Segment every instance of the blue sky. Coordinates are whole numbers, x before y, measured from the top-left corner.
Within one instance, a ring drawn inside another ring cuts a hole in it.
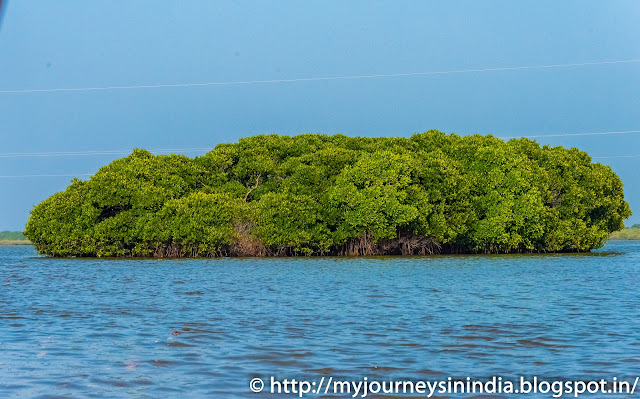
[[[472,69],[640,59],[640,2],[636,1],[318,1],[115,1],[109,2],[10,0],[0,30],[0,90],[11,90],[259,80]],[[34,93],[0,93],[0,154],[15,153],[210,147],[260,133],[295,134],[313,132],[368,136],[406,136],[431,129],[462,134],[480,133],[501,136],[640,130],[640,63],[352,80],[132,90]],[[46,177],[0,178],[0,230],[22,230],[33,205],[68,185],[70,177]],[[0,157],[1,176],[94,173],[99,167],[122,155],[34,157]],[[538,138],[539,143],[580,148],[595,156],[640,155],[640,134]],[[640,223],[640,179],[636,173],[640,158],[601,159],[613,167],[625,184],[625,194],[635,214],[626,224]]]

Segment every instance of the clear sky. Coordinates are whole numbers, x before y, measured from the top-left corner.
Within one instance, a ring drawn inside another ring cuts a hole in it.
[[[493,68],[640,59],[640,1],[538,1],[341,1],[223,1],[86,1],[10,0],[0,30],[0,90],[64,88],[261,80]],[[5,156],[9,153],[55,152],[210,147],[260,133],[296,134],[310,132],[367,136],[404,136],[433,129],[461,134],[477,133],[510,136],[640,130],[640,63],[366,79],[242,85],[75,92],[0,93],[0,176],[93,173],[101,166],[125,154],[43,157]],[[0,230],[22,230],[33,205],[67,186],[72,176],[50,177],[0,177]],[[640,134],[538,138],[539,143],[579,148],[597,156],[640,155]],[[600,159],[614,168],[625,184],[626,197],[635,214],[626,224],[640,223],[640,157]]]

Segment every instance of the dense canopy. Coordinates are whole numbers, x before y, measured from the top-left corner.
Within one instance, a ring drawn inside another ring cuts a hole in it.
[[[371,138],[307,134],[295,136],[262,135],[242,139],[236,144],[221,144],[202,157],[191,158],[180,155],[154,155],[141,149],[102,168],[87,181],[75,179],[66,190],[55,194],[34,207],[24,233],[40,252],[52,256],[138,256],[177,257],[194,256],[347,255],[585,251],[601,247],[611,231],[620,230],[631,213],[623,195],[623,184],[610,167],[592,162],[588,154],[579,150],[545,146],[524,138],[506,142],[491,136],[462,136],[431,131],[406,138]]]

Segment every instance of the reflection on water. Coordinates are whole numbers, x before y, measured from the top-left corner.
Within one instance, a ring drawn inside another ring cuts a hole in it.
[[[343,378],[418,379],[538,376],[589,379],[635,376],[640,373],[640,242],[612,242],[601,253],[588,255],[444,256],[422,258],[324,259],[113,260],[53,259],[38,257],[30,246],[0,247],[0,397],[95,396],[106,397],[172,397],[185,393],[190,397],[260,397],[249,392],[248,383],[255,376],[319,380],[323,375]]]

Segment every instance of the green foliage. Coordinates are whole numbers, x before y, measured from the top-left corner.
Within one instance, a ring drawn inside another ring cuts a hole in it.
[[[246,138],[234,144],[221,144],[204,156],[193,159],[179,155],[155,156],[141,149],[104,167],[87,181],[74,180],[66,190],[53,195],[34,208],[24,233],[41,253],[56,256],[150,256],[295,255],[460,252],[488,253],[538,251],[587,251],[601,246],[612,231],[620,230],[631,212],[624,199],[622,182],[609,167],[594,162],[581,150],[543,146],[525,138],[506,142],[490,136],[460,136],[431,131],[406,138],[368,138],[311,134],[295,136],[262,135]]]
[[[317,252],[326,253],[332,244],[331,232],[324,219],[322,205],[309,195],[299,195],[287,193],[268,193],[261,197],[260,201],[256,201],[255,209],[256,221],[255,233],[266,246],[274,248],[281,254],[291,253],[296,254],[311,254]]]
[[[409,204],[407,200],[407,187],[411,184],[415,160],[408,155],[398,155],[386,150],[373,153],[364,153],[353,166],[346,166],[338,176],[329,194],[330,203],[338,212],[338,225],[336,231],[336,241],[341,244],[350,238],[358,237],[370,232],[374,241],[384,238],[396,238],[397,226],[406,226],[417,218],[419,212],[414,204]]]
[[[227,194],[207,194],[200,192],[195,192],[185,197],[167,201],[161,210],[151,215],[142,228],[141,241],[133,253],[149,254],[163,251],[172,246],[177,250],[187,253],[192,256],[213,256],[221,254],[224,246],[233,243],[233,231],[232,222],[240,218],[246,205],[243,201],[234,198]]]

